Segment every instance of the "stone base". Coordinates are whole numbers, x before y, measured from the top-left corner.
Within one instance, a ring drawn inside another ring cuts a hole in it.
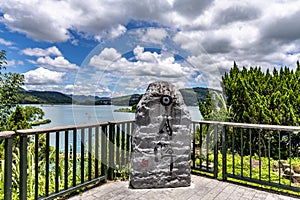
[[[166,188],[185,187],[189,187],[191,184],[191,176],[189,175],[183,175],[181,176],[174,174],[171,175],[166,173],[161,173],[158,178],[158,174],[147,174],[147,176],[141,174],[139,177],[144,177],[142,178],[135,178],[132,180],[130,180],[130,185],[129,183],[130,188],[136,189],[140,189],[159,188]]]

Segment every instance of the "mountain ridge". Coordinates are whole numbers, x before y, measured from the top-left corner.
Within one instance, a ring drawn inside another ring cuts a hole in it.
[[[28,91],[23,89],[19,91],[19,98],[17,103],[22,104],[69,104],[92,105],[110,105],[127,106],[131,106],[138,103],[143,94],[134,94],[117,97],[109,98],[111,97],[102,97],[90,95],[73,95],[65,94],[60,92],[52,91],[36,91],[32,90]],[[187,106],[198,106],[198,101],[204,102],[207,94],[211,89],[200,87],[196,87],[190,88],[179,89]]]

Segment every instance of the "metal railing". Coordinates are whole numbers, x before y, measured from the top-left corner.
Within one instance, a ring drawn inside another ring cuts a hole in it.
[[[4,171],[4,182],[0,188],[0,197],[6,200],[15,199],[54,199],[84,188],[93,183],[104,182],[108,179],[113,181],[115,174],[115,170],[121,169],[129,163],[129,153],[131,150],[131,134],[134,125],[132,120],[128,121],[117,121],[86,125],[58,127],[53,128],[20,130],[16,132],[4,132],[0,133],[0,138],[4,144],[5,148],[4,159],[4,165],[0,169]],[[0,181],[2,172],[0,170]]]
[[[294,172],[293,167],[300,164],[300,159],[297,158],[300,156],[300,127],[290,126],[282,126],[255,124],[245,124],[239,123],[198,121],[193,123],[192,134],[193,132],[192,153],[192,170],[203,172],[215,178],[237,182],[265,188],[278,190],[279,189],[283,192],[293,191],[295,195],[300,195],[300,189],[299,185],[300,179],[300,174]]]
[[[112,180],[122,169],[129,169],[131,146],[131,134],[134,129],[134,120],[128,121],[117,121],[86,125],[60,127],[41,129],[20,130],[16,132],[0,132],[0,143],[5,150],[1,155],[0,172],[0,199],[8,200],[13,199],[51,199],[63,196],[82,189],[93,183],[104,182],[108,179]],[[300,141],[295,140],[300,133],[300,127],[231,123],[221,122],[193,121],[192,126],[192,138],[191,167],[194,172],[200,172],[218,179],[242,182],[284,189],[290,191],[295,191],[299,195],[300,189],[295,182],[295,178],[291,175]]]

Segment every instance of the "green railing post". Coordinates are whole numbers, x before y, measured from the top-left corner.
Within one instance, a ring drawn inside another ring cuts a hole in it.
[[[214,126],[214,178],[217,178],[218,174],[218,126],[216,123]]]
[[[72,186],[75,187],[76,185],[76,179],[77,175],[76,177],[77,173],[76,175],[77,167],[77,130],[75,127],[73,130],[73,146],[72,150],[73,156],[72,155],[73,159],[73,169],[72,174],[73,172],[72,178],[73,176],[72,182]]]
[[[101,135],[101,176],[105,176],[106,177],[105,180],[107,177],[107,125],[103,125],[102,127],[101,125],[101,132],[102,130]]]
[[[193,163],[192,168],[195,169],[196,163],[195,164],[196,160],[196,154],[195,156],[196,148],[196,125],[197,124],[193,123],[193,130],[192,128],[193,132],[193,136],[192,147],[192,159]]]
[[[226,126],[223,125],[222,128],[222,178],[223,180],[227,180],[227,159],[226,144]]]
[[[20,171],[20,200],[26,200],[27,198],[27,136],[24,136],[20,135]]]
[[[12,198],[12,149],[13,137],[9,136],[10,137],[5,138],[5,157],[4,180],[4,199],[7,200],[11,200]]]
[[[115,155],[114,149],[115,151],[114,144],[115,146],[114,138],[115,124],[110,124],[109,127],[109,146],[108,144],[109,148],[109,161],[108,172],[107,176],[108,180],[113,180],[114,178],[114,153]]]

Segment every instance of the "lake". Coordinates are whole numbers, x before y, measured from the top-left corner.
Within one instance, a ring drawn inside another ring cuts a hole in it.
[[[44,119],[51,119],[51,123],[35,127],[33,128],[44,128],[62,126],[75,125],[97,123],[110,121],[121,120],[129,120],[135,118],[135,113],[117,112],[113,112],[120,108],[126,108],[126,106],[100,105],[101,106],[81,105],[38,105],[28,105],[41,108],[45,114]],[[201,120],[202,118],[198,107],[188,107],[192,120]],[[60,135],[60,143],[59,147],[63,152],[64,148],[64,134],[63,131]],[[53,131],[50,135],[50,145],[55,147],[55,134]],[[77,152],[80,152],[81,144],[81,140],[80,135],[78,135],[77,142]],[[69,133],[69,144],[71,148],[73,139],[73,135]],[[87,135],[86,139],[85,143],[87,143]],[[93,139],[92,139],[94,144],[94,137]]]
[[[43,125],[36,127],[37,128],[41,128],[61,126],[76,125],[103,122],[119,120],[126,120],[135,119],[135,113],[117,112],[113,112],[120,108],[125,108],[126,106],[102,105],[97,106],[87,105],[29,105],[32,106],[38,107],[43,110],[45,114],[44,119],[50,119],[52,123]],[[193,107],[188,107],[192,120],[201,120],[202,117],[197,106]]]

